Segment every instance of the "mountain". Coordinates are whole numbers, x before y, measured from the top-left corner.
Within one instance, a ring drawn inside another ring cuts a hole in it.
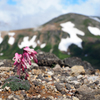
[[[9,31],[10,32],[4,31],[3,30],[0,34],[0,56],[1,54],[0,59],[9,58],[7,59],[12,59],[12,56],[13,58],[15,52],[22,53],[22,48],[26,46],[29,46],[37,51],[38,50],[47,52],[51,52],[55,54],[60,58],[63,59],[67,57],[71,57],[76,56],[82,58],[82,60],[86,60],[90,62],[95,68],[99,68],[100,64],[99,62],[100,56],[100,26],[99,17],[92,16],[88,16],[72,13],[67,13],[69,14],[62,15],[53,19],[39,27],[35,28],[26,29]],[[98,20],[95,19],[97,18]]]

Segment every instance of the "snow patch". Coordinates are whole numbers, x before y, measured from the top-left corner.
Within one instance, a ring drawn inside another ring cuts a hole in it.
[[[62,26],[62,30],[65,32],[69,33],[70,37],[65,38],[67,39],[63,38],[62,38],[60,43],[59,44],[58,48],[62,51],[67,51],[68,47],[72,44],[76,44],[78,47],[82,48],[81,42],[82,44],[82,39],[80,39],[77,35],[77,34],[80,35],[84,36],[85,34],[85,33],[78,29],[74,27],[75,25],[71,22],[67,22],[65,23],[59,24]]]
[[[0,34],[0,45],[2,43],[3,39],[1,36],[1,32]]]
[[[41,44],[39,39],[37,42],[39,44]]]
[[[15,38],[13,37],[9,37],[8,43],[11,45],[13,45],[15,41]]]
[[[94,35],[100,35],[100,29],[96,27],[88,26],[88,30]]]
[[[37,36],[35,34],[30,41],[28,36],[27,36],[23,38],[23,40],[20,45],[18,45],[21,50],[22,48],[28,46],[32,46],[34,49],[37,45],[37,42],[36,44],[35,40]]]
[[[43,44],[42,45],[41,43],[40,48],[44,48],[46,45],[46,43]]]
[[[4,55],[2,54],[4,53],[0,53],[0,56]]]
[[[10,36],[14,36],[16,34],[13,32],[9,32],[8,35]]]

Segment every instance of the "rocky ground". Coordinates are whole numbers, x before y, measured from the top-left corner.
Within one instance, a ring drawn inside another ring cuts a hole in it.
[[[12,76],[16,75],[16,71],[13,65],[13,62],[9,60],[0,60],[0,100],[100,100],[100,70],[98,69],[93,69],[93,68],[89,62],[83,61],[79,58],[75,57],[62,60],[58,59],[55,55],[51,54],[40,54],[42,53],[38,54],[38,59],[39,63],[38,64],[32,63],[33,64],[29,67],[28,67],[27,71],[29,75],[28,80],[30,83],[30,89],[27,91],[23,90],[13,91],[8,87],[4,87],[6,88],[2,89],[3,83],[4,85],[4,80],[9,77]]]

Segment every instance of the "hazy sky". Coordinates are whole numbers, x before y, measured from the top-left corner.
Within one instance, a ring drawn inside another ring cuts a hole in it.
[[[3,21],[5,25],[6,24],[7,28],[9,26],[8,30],[9,29],[14,29],[34,27],[38,26],[52,19],[53,18],[63,14],[70,13],[70,12],[82,14],[86,15],[99,16],[100,16],[100,0],[0,0],[0,25]]]

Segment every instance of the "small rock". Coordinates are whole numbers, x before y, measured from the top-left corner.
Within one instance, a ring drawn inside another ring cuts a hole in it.
[[[77,78],[80,79],[84,77],[82,75],[78,75]]]
[[[13,95],[12,94],[8,96],[8,99],[12,99],[13,100]]]
[[[2,83],[2,82],[0,79],[0,87]]]
[[[96,86],[97,85],[99,84],[99,81],[98,80],[94,82]]]
[[[42,85],[42,83],[36,80],[32,82],[34,83],[33,84],[36,86]]]
[[[39,79],[43,80],[45,78],[41,75],[43,74],[39,74],[37,78],[35,79]]]
[[[78,66],[76,65],[71,68],[72,74],[77,75],[81,74],[85,74],[85,70],[83,66]]]
[[[76,97],[73,97],[73,100],[80,100]]]
[[[8,91],[9,89],[10,91],[10,87],[5,86],[4,90]]]
[[[61,71],[62,69],[60,65],[58,64],[57,63],[53,69],[55,71]]]
[[[2,77],[1,80],[1,82],[4,82],[5,80],[6,79]]]
[[[4,63],[2,62],[0,62],[0,66],[4,65]]]
[[[70,90],[71,88],[70,84],[66,83],[65,86],[67,90]]]
[[[0,89],[0,92],[4,90],[2,89]]]
[[[77,81],[70,81],[76,85],[79,85],[81,83]]]
[[[76,84],[74,85],[75,89],[77,89],[81,86],[78,84]]]
[[[63,84],[59,83],[55,83],[56,89],[61,92],[63,91],[65,87],[64,86]]]
[[[67,77],[65,76],[59,76],[59,80],[62,82],[67,82]]]
[[[35,70],[37,69],[33,69],[32,72],[32,74],[38,75],[43,73],[42,72],[40,69]]]
[[[88,84],[89,82],[89,80],[88,79],[84,79],[84,84]]]
[[[77,77],[75,77],[69,76],[68,79],[70,81],[77,81]]]
[[[51,75],[55,74],[51,71],[46,72],[50,75]]]
[[[100,70],[98,69],[96,69],[95,74],[96,75],[100,75]]]
[[[91,83],[87,85],[89,87],[93,89],[95,89],[95,83]]]

